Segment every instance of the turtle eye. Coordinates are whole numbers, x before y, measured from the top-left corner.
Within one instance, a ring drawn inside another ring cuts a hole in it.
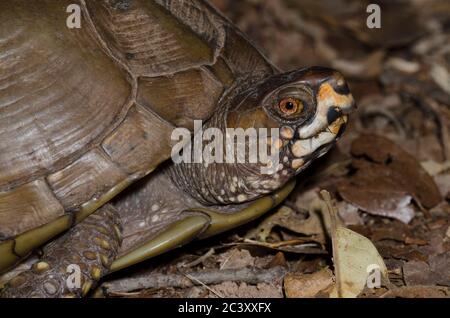
[[[302,102],[301,100],[289,97],[290,98],[285,98],[280,101],[279,104],[279,108],[282,114],[288,115],[288,116],[302,112],[304,107]]]

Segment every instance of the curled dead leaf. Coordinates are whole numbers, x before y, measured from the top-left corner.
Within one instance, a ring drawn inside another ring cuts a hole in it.
[[[430,208],[438,204],[442,199],[438,187],[432,178],[421,166],[417,160],[388,139],[373,135],[362,135],[353,142],[351,151],[355,158],[351,163],[356,172],[338,185],[338,192],[345,200],[355,205],[365,212],[395,218],[405,223],[409,222],[414,217],[414,211],[410,201],[414,199],[421,207]]]
[[[269,236],[273,228],[277,226],[307,237],[304,241],[316,242],[322,245],[326,243],[326,232],[325,228],[329,222],[321,211],[326,208],[315,190],[310,190],[298,196],[295,204],[298,209],[294,209],[285,205],[277,209],[275,213],[267,217],[254,229],[250,230],[245,237],[250,239],[255,238],[261,242],[265,242]]]

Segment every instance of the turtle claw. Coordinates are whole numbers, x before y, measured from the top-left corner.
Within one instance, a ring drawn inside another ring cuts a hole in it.
[[[83,222],[74,227],[68,232],[45,247],[43,256],[28,270],[22,272],[10,280],[0,292],[0,297],[23,298],[35,297],[40,298],[69,297],[85,297],[90,290],[109,270],[112,260],[116,258],[121,241],[120,218],[114,207],[108,204],[99,209],[96,213],[91,215]]]

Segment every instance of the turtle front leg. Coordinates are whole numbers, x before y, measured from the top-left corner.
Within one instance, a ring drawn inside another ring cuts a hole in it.
[[[0,293],[0,297],[24,298],[33,297],[47,298],[52,297],[84,297],[88,292],[109,270],[111,263],[116,258],[122,239],[120,217],[113,205],[107,204],[73,228],[68,232],[44,247],[43,256],[28,270],[11,279]]]

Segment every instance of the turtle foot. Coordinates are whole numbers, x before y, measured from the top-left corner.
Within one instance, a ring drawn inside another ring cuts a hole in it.
[[[35,297],[39,298],[74,297],[80,297],[85,296],[101,277],[108,273],[113,260],[117,255],[121,240],[121,228],[119,215],[113,206],[108,204],[104,206],[85,220],[51,243],[44,247],[42,256],[38,262],[34,263],[30,269],[18,275],[9,281],[0,293],[0,297],[23,298]]]

